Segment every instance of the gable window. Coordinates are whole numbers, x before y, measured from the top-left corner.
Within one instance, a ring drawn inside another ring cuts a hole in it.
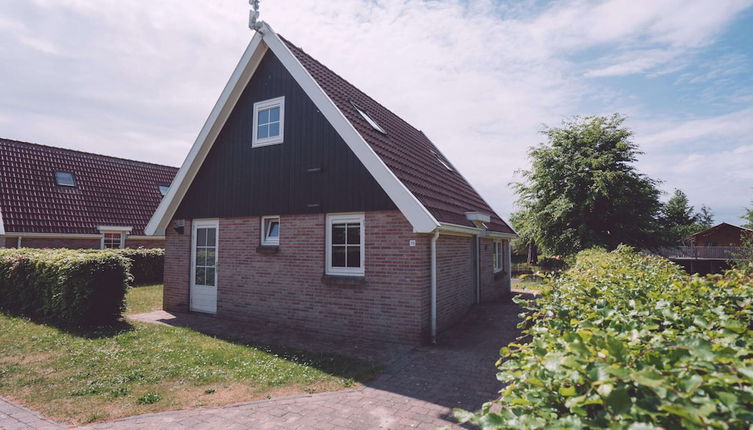
[[[265,216],[261,218],[261,246],[279,246],[280,224],[280,220],[279,216]]]
[[[363,119],[374,129],[379,132],[386,135],[387,134],[385,130],[363,109],[355,103],[351,102],[353,106],[358,112]]]
[[[163,197],[167,194],[169,190],[169,186],[163,185],[158,185],[158,189],[160,193]]]
[[[284,97],[280,97],[273,99],[257,102],[254,105],[254,109],[252,147],[257,147],[282,143],[284,135]]]
[[[505,259],[504,251],[505,247],[503,242],[499,241],[494,241],[493,246],[493,264],[494,272],[501,272],[504,268],[504,257]]]
[[[103,232],[101,247],[103,249],[122,249],[124,245],[124,236],[122,232]]]
[[[347,215],[327,215],[326,248],[326,274],[331,275],[364,276],[364,214],[349,214]]]
[[[76,183],[75,178],[72,172],[60,171],[56,171],[54,172],[56,184],[60,186],[75,187]]]

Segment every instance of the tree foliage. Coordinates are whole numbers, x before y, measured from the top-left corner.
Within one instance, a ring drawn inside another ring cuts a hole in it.
[[[623,126],[624,118],[617,114],[609,117],[598,116],[580,117],[564,122],[561,127],[545,128],[542,132],[548,140],[528,151],[532,164],[531,169],[521,172],[525,182],[515,184],[519,209],[510,219],[525,242],[534,242],[546,253],[568,255],[597,245],[612,249],[623,243],[641,247],[653,247],[659,244],[657,213],[661,207],[657,182],[637,171],[634,165],[640,152],[631,139],[632,132]]]
[[[696,213],[694,207],[690,205],[688,197],[682,190],[676,189],[670,199],[664,204],[659,217],[660,224],[662,228],[662,232],[665,243],[669,245],[677,245],[683,238],[703,230],[711,226],[713,222],[713,215],[710,209],[704,205],[699,212]]]
[[[750,429],[753,423],[753,329],[753,278],[742,271],[729,271],[722,277],[691,277],[667,260],[638,254],[623,247],[613,252],[590,250],[580,253],[573,268],[558,278],[552,279],[537,300],[517,300],[529,311],[521,326],[528,342],[502,347],[498,378],[505,385],[498,400],[485,404],[479,414],[456,410],[456,417],[463,421],[470,421],[486,429],[588,429],[601,428],[635,430],[688,428],[695,429]]]
[[[751,202],[752,207],[750,208],[746,208],[746,213],[741,218],[747,222],[742,226],[751,229],[753,229],[753,202]]]

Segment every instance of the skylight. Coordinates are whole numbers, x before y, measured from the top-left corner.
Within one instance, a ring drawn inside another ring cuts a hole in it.
[[[56,184],[60,186],[75,187],[76,185],[75,178],[72,172],[59,171],[55,171],[54,174],[55,174]]]
[[[372,128],[381,133],[386,135],[387,134],[385,130],[363,109],[354,103],[351,103],[354,107],[359,113],[362,117]]]
[[[169,190],[169,186],[163,185],[158,185],[158,188],[160,193],[163,197],[167,194]]]
[[[437,153],[434,151],[432,151],[432,153],[443,166],[449,171],[453,171],[452,167],[450,167],[448,163],[444,161],[442,157]]]

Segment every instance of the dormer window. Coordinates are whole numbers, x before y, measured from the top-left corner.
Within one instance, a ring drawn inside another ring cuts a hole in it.
[[[158,185],[158,189],[160,193],[163,197],[167,194],[169,190],[169,186],[163,185]]]
[[[351,102],[351,103],[361,116],[372,128],[381,133],[386,135],[387,134],[385,130],[363,109],[355,103]]]
[[[284,97],[280,97],[273,99],[257,102],[254,105],[253,131],[252,140],[252,147],[259,147],[269,145],[282,143],[284,136]]]
[[[54,172],[56,183],[57,185],[62,186],[71,187],[75,187],[76,183],[75,178],[72,172],[60,171],[56,171]]]

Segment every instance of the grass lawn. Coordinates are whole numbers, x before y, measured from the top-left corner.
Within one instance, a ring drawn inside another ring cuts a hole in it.
[[[125,313],[129,314],[144,313],[162,309],[163,289],[162,283],[157,285],[152,285],[135,287],[130,289],[127,294],[127,308]]]
[[[189,329],[137,323],[74,333],[0,313],[0,395],[18,401],[54,419],[68,423],[77,424],[151,412],[231,403],[297,393],[337,390],[371,378],[380,371],[374,363],[333,355],[309,353],[280,348],[235,343],[208,336]],[[130,291],[127,298],[129,312],[143,312],[161,308],[161,286],[138,287]]]
[[[528,275],[528,276],[520,278],[512,278],[512,288],[517,289],[533,291],[540,291],[545,287],[543,282],[540,278],[533,276]]]

